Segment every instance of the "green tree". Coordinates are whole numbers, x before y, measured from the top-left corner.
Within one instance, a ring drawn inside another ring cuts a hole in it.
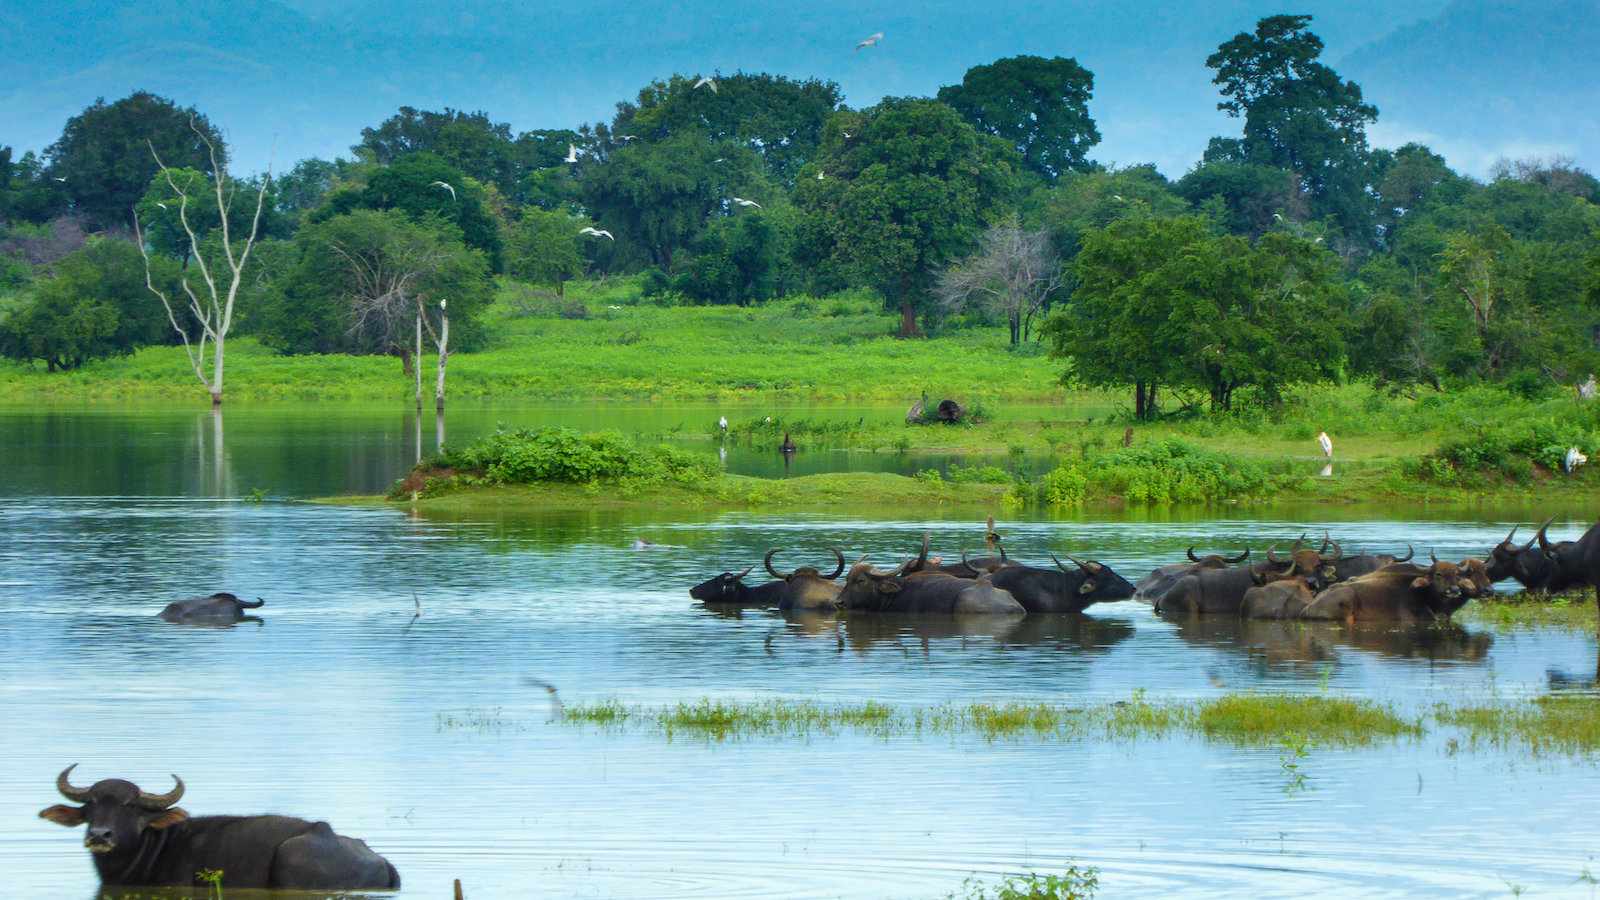
[[[801,81],[763,73],[739,73],[716,77],[717,91],[693,88],[697,79],[675,74],[665,81],[657,80],[641,89],[633,103],[620,103],[609,132],[613,141],[623,143],[624,139],[654,141],[695,132],[710,142],[736,144],[759,155],[774,179],[792,186],[800,169],[815,155],[825,121],[842,103],[838,84],[812,79]]]
[[[209,175],[215,173],[205,140],[215,145],[218,166],[225,168],[227,156],[222,138],[202,113],[140,90],[109,105],[102,98],[66,123],[61,137],[45,151],[49,177],[59,181],[76,211],[105,228],[130,223],[133,206],[144,194],[159,167],[156,157],[169,167],[194,169]]]
[[[584,269],[584,258],[580,248],[580,230],[587,224],[584,219],[565,212],[528,208],[523,210],[521,218],[510,228],[506,242],[507,272],[513,277],[533,283],[554,285],[562,294],[564,282],[581,274]]]
[[[371,173],[363,187],[334,192],[326,203],[308,218],[317,223],[359,209],[400,210],[417,222],[433,216],[450,222],[460,231],[467,246],[483,251],[494,271],[501,271],[503,251],[499,225],[488,207],[490,195],[486,188],[432,153],[418,152],[406,156]]]
[[[770,299],[778,292],[783,258],[782,235],[780,229],[763,212],[751,210],[715,219],[701,235],[674,285],[681,293],[703,302],[744,306]]]
[[[1218,47],[1205,63],[1217,73],[1213,79],[1226,99],[1217,108],[1245,120],[1242,140],[1214,140],[1206,155],[1207,161],[1230,160],[1293,170],[1310,197],[1313,218],[1334,217],[1346,236],[1362,247],[1371,244],[1371,205],[1367,190],[1368,149],[1365,126],[1377,119],[1377,108],[1365,102],[1359,85],[1345,80],[1319,60],[1324,46],[1320,38],[1308,30],[1310,15],[1280,15],[1259,19],[1254,33],[1241,33]]]
[[[56,182],[45,175],[42,161],[31,151],[24,153],[20,159],[14,159],[12,147],[0,147],[0,223],[21,221],[37,224],[44,223],[64,211],[67,199],[60,182]]]
[[[614,233],[620,254],[626,255],[630,249],[664,271],[671,271],[676,254],[697,240],[712,215],[727,210],[734,196],[763,202],[769,196],[760,179],[761,162],[754,152],[734,143],[711,143],[703,133],[688,131],[654,141],[636,141],[613,152],[603,161],[584,165],[581,175],[584,206],[599,226]]]
[[[1048,231],[1059,255],[1068,263],[1078,253],[1082,235],[1091,229],[1102,228],[1120,219],[1179,216],[1189,211],[1187,203],[1173,191],[1172,186],[1151,164],[1083,173],[1070,172],[1050,187],[1031,192],[1023,204],[1023,221],[1029,228],[1042,228]]]
[[[50,371],[76,369],[91,360],[129,353],[140,346],[159,342],[171,334],[163,312],[146,287],[144,265],[139,251],[127,240],[100,238],[55,263],[52,274],[36,282],[13,309],[0,320],[0,354],[13,359],[44,361]],[[151,279],[170,290],[177,288],[176,263],[161,258],[152,266]]]
[[[998,219],[1015,192],[1018,160],[1014,150],[1000,139],[979,134],[946,104],[924,99],[892,98],[860,113],[838,113],[829,120],[816,164],[798,181],[794,200],[806,215],[795,241],[801,260],[847,274],[854,282],[874,286],[901,316],[900,335],[908,337],[918,333],[917,314],[930,306],[932,287],[938,271],[971,253],[984,227]]]
[[[425,152],[434,154],[464,174],[486,184],[495,184],[507,193],[513,192],[528,165],[524,150],[513,138],[509,124],[494,122],[485,111],[467,112],[446,107],[443,111],[427,111],[403,105],[397,113],[375,127],[363,128],[361,142],[351,149],[358,155],[383,165],[390,165],[412,154]]]
[[[1088,109],[1094,86],[1093,74],[1071,58],[1021,55],[968,69],[960,85],[942,86],[936,98],[954,108],[980,132],[1001,138],[1014,145],[1026,168],[1051,181],[1068,171],[1084,171],[1090,167],[1086,154],[1101,138]]]
[[[1149,419],[1159,410],[1159,388],[1204,391],[1214,411],[1231,410],[1238,390],[1253,389],[1271,403],[1285,386],[1336,374],[1344,356],[1336,258],[1312,243],[1284,233],[1269,233],[1253,246],[1243,237],[1215,234],[1201,216],[1172,218],[1125,219],[1086,234],[1073,269],[1078,285],[1068,302],[1059,305],[1044,327],[1054,356],[1069,359],[1072,367],[1064,378],[1092,386],[1134,386],[1136,417]]]
[[[322,205],[335,189],[357,177],[369,164],[343,159],[326,160],[318,158],[308,158],[300,161],[288,171],[275,177],[273,188],[275,211],[296,224],[302,216]]]
[[[1205,209],[1208,202],[1217,204],[1222,224],[1227,231],[1254,239],[1283,223],[1303,221],[1309,212],[1294,172],[1269,166],[1224,161],[1202,162],[1176,183],[1174,191],[1197,209]]]
[[[157,172],[135,207],[145,240],[151,248],[165,255],[187,262],[193,252],[182,218],[187,217],[189,227],[202,242],[222,225],[209,176],[197,170],[172,168],[165,173]],[[226,181],[224,193],[229,230],[235,234],[248,234],[255,214],[255,200],[262,183],[253,179],[236,183]],[[262,239],[286,238],[291,230],[289,219],[276,208],[275,182],[268,184],[259,226],[259,234]],[[181,195],[188,195],[187,206],[181,200]]]
[[[273,284],[273,300],[257,319],[263,343],[283,353],[391,353],[399,356],[409,369],[417,300],[431,306],[441,299],[449,300],[453,347],[466,349],[482,341],[483,330],[478,318],[493,300],[493,283],[483,252],[465,246],[459,229],[438,216],[415,221],[400,210],[358,210],[303,227],[293,239],[298,254],[291,269]]]

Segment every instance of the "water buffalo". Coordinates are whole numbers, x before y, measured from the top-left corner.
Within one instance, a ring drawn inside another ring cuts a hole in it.
[[[1306,578],[1297,575],[1264,584],[1252,586],[1245,594],[1240,607],[1241,617],[1251,619],[1296,619],[1311,604],[1315,595],[1310,583]]]
[[[1350,581],[1335,584],[1320,593],[1300,614],[1301,618],[1342,621],[1353,623],[1361,621],[1430,621],[1446,619],[1469,600],[1475,587],[1457,564],[1438,560],[1430,554],[1433,563],[1427,568],[1409,563],[1399,563]]]
[[[1527,590],[1542,590],[1549,579],[1554,564],[1536,547],[1537,537],[1531,538],[1524,544],[1518,545],[1513,540],[1519,526],[1513,526],[1507,537],[1491,549],[1487,563],[1487,575],[1494,583],[1513,578]]]
[[[999,555],[973,558],[969,559],[964,548],[961,552],[961,562],[957,564],[944,563],[940,557],[930,557],[930,533],[924,532],[919,555],[906,564],[903,574],[946,574],[961,578],[974,579],[1008,562],[1004,547],[991,540]],[[994,538],[991,519],[989,537]]]
[[[1333,564],[1335,573],[1334,581],[1344,581],[1365,575],[1392,564],[1410,562],[1414,556],[1414,548],[1408,545],[1408,554],[1402,558],[1389,554],[1359,554],[1347,556],[1342,555],[1335,557]]]
[[[1326,559],[1320,551],[1301,547],[1301,541],[1297,540],[1287,559],[1277,559],[1275,547],[1269,547],[1267,562],[1244,568],[1202,569],[1179,580],[1156,605],[1156,612],[1164,614],[1224,614],[1239,615],[1247,593],[1252,587],[1299,576],[1304,578],[1313,591],[1319,590],[1336,577],[1332,561],[1342,555],[1338,543],[1332,543],[1333,555]]]
[[[1225,557],[1219,554],[1210,554],[1204,557],[1196,556],[1192,546],[1186,551],[1189,562],[1171,564],[1159,567],[1135,584],[1134,599],[1154,604],[1167,594],[1180,579],[1202,570],[1219,570],[1248,560],[1251,552],[1248,547],[1242,554],[1235,557]]]
[[[825,577],[816,567],[802,566],[788,573],[782,573],[772,567],[772,558],[780,549],[770,549],[764,559],[764,565],[770,575],[780,580],[786,588],[778,605],[780,610],[820,612],[832,611],[837,608],[837,599],[842,588],[836,581],[844,571],[845,559],[838,549],[831,549],[837,560],[836,570]]]
[[[1493,594],[1493,580],[1490,576],[1488,564],[1483,560],[1469,557],[1460,561],[1459,566],[1462,573],[1463,589],[1468,591],[1472,597],[1484,597]]]
[[[40,811],[40,818],[68,827],[88,825],[84,840],[103,884],[127,887],[171,887],[196,885],[201,870],[221,871],[223,887],[310,890],[397,889],[401,881],[395,867],[359,840],[335,834],[327,823],[273,815],[192,817],[175,805],[184,793],[184,783],[175,776],[176,788],[164,795],[146,793],[128,781],[107,778],[87,788],[75,787],[68,779],[76,763],[59,774],[55,786],[63,796],[81,806],[55,805]]]
[[[1535,537],[1545,558],[1549,561],[1548,578],[1543,587],[1552,594],[1595,583],[1589,576],[1590,570],[1585,561],[1585,551],[1580,545],[1582,540],[1550,542],[1546,533],[1554,517],[1543,523]],[[1588,538],[1588,532],[1582,538]]]
[[[1093,560],[1081,562],[1068,554],[1067,558],[1077,567],[1076,571],[1069,570],[1052,554],[1057,569],[1038,568],[1014,563],[1003,565],[990,571],[988,577],[994,586],[1006,591],[1030,613],[1078,613],[1094,603],[1121,600],[1134,596],[1134,587],[1109,567]]]
[[[751,566],[739,573],[724,572],[691,588],[689,594],[693,599],[712,604],[775,606],[779,604],[787,590],[787,584],[780,580],[753,587],[744,584],[743,580],[755,567]]]
[[[158,615],[162,620],[172,623],[194,625],[228,625],[251,620],[242,610],[260,608],[265,602],[259,598],[254,602],[245,601],[230,593],[219,592],[209,596],[188,598],[168,604]]]
[[[1027,612],[1010,593],[994,586],[988,574],[976,579],[964,579],[938,573],[902,574],[908,563],[887,572],[876,571],[864,559],[852,567],[837,601],[844,609],[856,611],[968,615],[1023,615]]]

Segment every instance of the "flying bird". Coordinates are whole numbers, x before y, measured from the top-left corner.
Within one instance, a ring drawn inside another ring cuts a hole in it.
[[[1273,215],[1274,220],[1280,222],[1284,221],[1284,217],[1279,212],[1274,212]]]
[[[163,202],[158,201],[156,205],[164,210],[168,209],[167,205]]]
[[[637,135],[621,135],[617,138],[622,141],[630,141],[636,139]]]
[[[52,180],[59,182],[64,183],[68,180],[64,177],[56,177]]]
[[[562,160],[568,164],[577,162],[577,147],[573,144],[569,143],[569,150],[567,156]]]
[[[614,241],[614,236],[607,230],[597,229],[591,226],[586,226],[580,230],[580,234],[596,237],[604,237]]]
[[[701,76],[695,83],[692,89],[697,89],[703,86],[709,87],[714,94],[718,93],[718,88],[716,82],[709,76]]]
[[[877,32],[858,42],[855,46],[855,50],[858,51],[863,48],[872,47],[884,38],[884,32]]]
[[[734,203],[742,207],[752,207],[760,209],[762,208],[760,204],[752,200],[741,198],[735,196],[732,199]]]
[[[823,171],[819,170],[817,174],[816,179],[820,181],[825,179],[825,175]]]
[[[1325,457],[1331,460],[1333,453],[1333,445],[1331,439],[1325,431],[1320,431],[1316,439]]]
[[[442,181],[435,181],[429,186],[438,187],[447,190],[451,195],[453,200],[457,200],[456,192],[452,186]]]
[[[1120,202],[1126,202],[1124,198],[1119,194],[1113,194],[1112,197],[1115,201]]]

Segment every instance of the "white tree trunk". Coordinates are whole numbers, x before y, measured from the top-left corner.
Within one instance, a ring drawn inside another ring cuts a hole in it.
[[[419,413],[422,408],[422,378],[420,370],[420,366],[422,355],[422,316],[420,311],[416,317],[415,332],[415,352],[413,365],[415,380],[415,402]]]
[[[441,309],[441,325],[438,342],[438,357],[436,391],[436,410],[443,411],[445,404],[445,389],[446,367],[449,354],[448,347],[448,315]]]

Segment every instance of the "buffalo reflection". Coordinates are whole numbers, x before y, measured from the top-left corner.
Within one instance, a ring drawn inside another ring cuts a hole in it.
[[[816,614],[788,613],[781,615],[789,632],[802,637],[837,637],[841,644],[862,655],[878,646],[897,647],[908,655],[914,646],[921,655],[930,655],[933,643],[947,641],[980,641],[1004,647],[1050,646],[1055,649],[1100,652],[1134,635],[1134,626],[1126,620],[1070,614],[1031,615],[1026,617],[881,615]]]
[[[1235,619],[1226,615],[1172,620],[1178,636],[1185,642],[1238,652],[1271,668],[1339,661],[1339,649],[1353,649],[1386,658],[1446,662],[1481,663],[1487,658],[1494,637],[1486,632],[1471,632],[1454,623],[1402,626],[1380,623],[1350,625],[1328,622]]]

